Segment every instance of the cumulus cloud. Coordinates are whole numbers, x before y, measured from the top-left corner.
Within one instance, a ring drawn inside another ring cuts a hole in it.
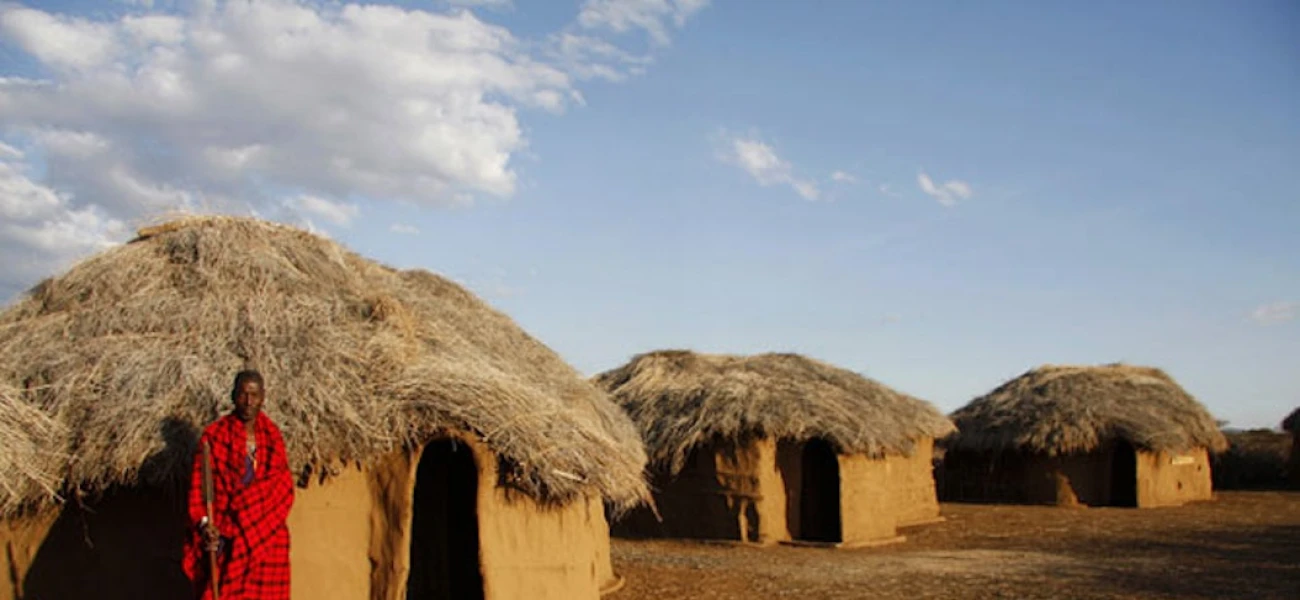
[[[286,206],[307,217],[318,217],[339,226],[349,226],[359,212],[359,207],[355,204],[333,201],[308,194],[301,194],[284,200]]]
[[[103,139],[111,147],[112,167],[135,174],[145,183],[190,178],[192,189],[242,195],[251,181],[303,188],[322,197],[354,193],[440,205],[462,188],[504,196],[514,192],[515,174],[509,163],[512,154],[525,146],[517,116],[520,106],[559,112],[576,95],[567,73],[529,57],[508,30],[479,21],[472,13],[440,14],[376,5],[346,5],[333,10],[285,0],[233,1],[193,13],[182,22],[163,17],[132,17],[95,24],[24,8],[5,9],[0,24],[26,51],[57,71],[53,83],[8,82],[0,87],[0,112],[11,125],[39,132],[54,126]],[[59,186],[64,169],[51,169],[51,183]],[[149,47],[134,47],[129,40],[148,39]]]
[[[46,206],[34,220],[5,223],[0,235],[0,254],[28,252],[59,231],[88,232],[87,240],[51,252],[51,260],[92,250],[124,224],[167,212],[238,212],[346,226],[360,215],[359,201],[403,201],[429,206],[460,206],[484,197],[510,197],[518,186],[514,158],[529,146],[520,121],[525,113],[554,118],[584,101],[575,83],[593,78],[615,81],[640,73],[652,62],[600,36],[638,28],[665,33],[704,6],[701,2],[674,1],[667,12],[639,3],[589,0],[562,33],[527,41],[461,7],[439,12],[379,4],[307,0],[233,0],[184,3],[184,10],[152,10],[156,3],[134,0],[126,10],[98,12],[90,19],[0,2],[0,37],[31,60],[0,71],[0,141],[5,142],[5,186],[29,187],[22,206]],[[503,0],[445,0],[440,6],[510,6]]]
[[[972,194],[971,186],[967,182],[959,180],[951,180],[937,185],[924,171],[918,173],[917,180],[919,186],[922,191],[934,198],[942,205],[948,207],[954,206],[958,201],[970,198]]]
[[[1252,312],[1250,316],[1253,321],[1262,324],[1273,324],[1291,321],[1295,319],[1300,312],[1300,302],[1290,302],[1284,301],[1259,306]]]
[[[625,80],[630,76],[642,75],[654,59],[648,55],[637,55],[600,38],[571,32],[560,32],[549,37],[546,47],[547,56],[577,80],[600,79],[617,82]]]
[[[41,62],[56,68],[70,70],[83,70],[103,65],[117,56],[121,50],[117,33],[114,26],[78,18],[59,17],[42,11],[18,6],[0,6],[0,30],[16,44]]]
[[[670,28],[682,28],[688,19],[709,4],[709,0],[586,0],[582,6],[577,21],[580,26],[587,29],[604,29],[620,33],[639,30],[644,31],[655,45],[667,45],[670,41]]]
[[[7,300],[27,285],[54,270],[64,268],[85,254],[104,249],[125,238],[129,228],[121,221],[110,217],[97,207],[75,208],[67,197],[32,179],[25,153],[9,144],[0,143],[0,218],[0,248],[5,260],[5,268],[0,270],[0,301]]]
[[[792,165],[778,156],[774,148],[754,136],[730,136],[722,135],[723,146],[719,152],[719,159],[725,162],[740,167],[762,186],[781,185],[788,185],[799,195],[808,200],[817,200],[820,196],[820,191],[816,184],[811,181],[795,177]]]

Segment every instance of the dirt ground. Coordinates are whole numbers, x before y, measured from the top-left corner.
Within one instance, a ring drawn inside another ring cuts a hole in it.
[[[902,530],[905,542],[883,547],[846,550],[784,546],[756,547],[726,543],[667,540],[612,540],[615,572],[626,578],[626,586],[606,600],[810,598],[970,598],[1059,599],[1063,598],[1300,599],[1300,492],[1233,492],[1216,492],[1216,500],[1173,508],[1148,509],[1094,508],[1087,509],[946,503],[941,510],[947,521]]]

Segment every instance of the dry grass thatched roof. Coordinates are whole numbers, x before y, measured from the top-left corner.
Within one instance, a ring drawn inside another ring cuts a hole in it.
[[[20,509],[26,500],[34,498],[57,498],[68,459],[66,452],[68,437],[67,428],[40,409],[24,402],[18,389],[10,385],[0,383],[0,439],[4,441],[0,456],[0,514],[8,514]]]
[[[1090,452],[1116,439],[1126,440],[1138,448],[1154,451],[1176,451],[1204,447],[1216,452],[1226,449],[1227,443],[1211,413],[1160,369],[1119,364],[1097,366],[1042,366],[1015,378],[951,414],[960,432],[943,441],[949,449],[993,450],[1018,450],[1055,455]]]
[[[1297,408],[1284,419],[1281,424],[1283,430],[1290,432],[1300,432],[1300,408]]]
[[[823,438],[845,453],[862,453],[877,457],[887,454],[910,455],[918,438],[942,436],[952,431],[952,423],[929,403],[896,391],[856,373],[796,354],[773,353],[748,356],[701,354],[677,349],[640,354],[625,365],[595,376],[594,380],[613,395],[640,428],[652,461],[677,473],[693,447],[717,439],[733,439],[753,435],[801,440]]]
[[[5,444],[0,456],[0,508],[52,499],[50,472],[65,489],[96,493],[116,484],[173,482],[187,470],[199,428],[228,411],[233,373],[246,366],[261,370],[267,379],[266,412],[282,427],[294,471],[322,473],[344,462],[363,461],[451,429],[477,434],[512,467],[510,483],[541,499],[562,501],[592,491],[625,508],[645,497],[645,454],[633,425],[617,406],[548,348],[460,286],[426,271],[397,271],[360,257],[329,240],[297,229],[246,218],[191,217],[142,231],[139,238],[83,261],[68,272],[39,284],[0,315],[0,386],[9,391],[0,407]],[[45,431],[67,431],[61,466],[24,458],[44,451]]]

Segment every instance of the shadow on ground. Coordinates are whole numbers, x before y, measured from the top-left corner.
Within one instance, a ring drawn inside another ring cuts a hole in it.
[[[1078,556],[1089,559],[1072,563],[1071,569],[1081,570],[1080,579],[1093,578],[1097,590],[1111,590],[1117,595],[1140,597],[1287,599],[1300,598],[1300,524],[1257,528],[1210,530],[1169,535],[1161,539],[1095,539],[1079,545]]]

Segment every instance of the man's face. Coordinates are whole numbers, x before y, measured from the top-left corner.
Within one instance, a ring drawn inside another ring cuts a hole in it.
[[[242,381],[237,391],[234,399],[237,417],[246,422],[250,422],[255,419],[262,406],[264,395],[261,384],[255,381]]]

